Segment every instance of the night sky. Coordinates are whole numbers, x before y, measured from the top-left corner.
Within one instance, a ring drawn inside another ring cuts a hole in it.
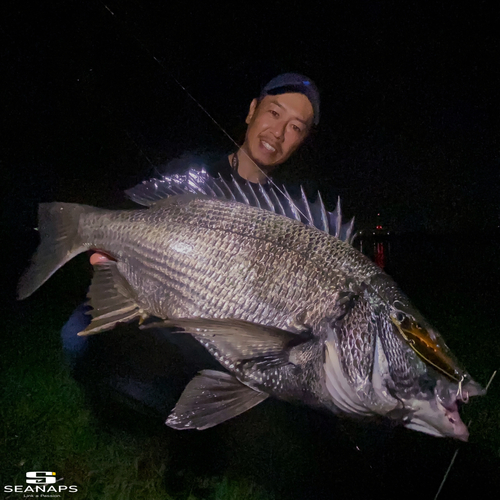
[[[499,66],[498,6],[496,2],[422,2],[374,1],[324,2],[322,7],[309,2],[270,2],[264,7],[247,2],[217,10],[211,2],[192,8],[188,2],[117,0],[57,1],[47,2],[16,2],[2,10],[1,33],[3,124],[1,155],[5,189],[3,219],[7,226],[32,224],[38,201],[63,201],[118,206],[122,191],[156,172],[162,164],[190,150],[216,157],[234,150],[234,146],[175,80],[181,83],[230,135],[238,139],[244,131],[244,119],[250,102],[269,79],[284,71],[302,72],[314,80],[322,93],[321,125],[295,158],[274,176],[295,186],[302,182],[310,194],[319,187],[330,204],[341,194],[347,216],[356,215],[359,229],[372,228],[379,212],[385,228],[392,231],[467,232],[498,229],[499,221],[500,154],[499,149]]]

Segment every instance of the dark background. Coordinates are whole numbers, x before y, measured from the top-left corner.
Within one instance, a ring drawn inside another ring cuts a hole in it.
[[[293,161],[276,173],[276,180],[304,184],[310,194],[319,187],[331,206],[340,193],[346,215],[355,215],[358,229],[371,231],[377,222],[399,236],[389,242],[387,270],[446,337],[450,347],[484,386],[498,364],[499,241],[500,133],[498,88],[500,82],[499,9],[496,2],[415,2],[385,1],[313,2],[229,3],[223,8],[158,1],[84,1],[17,2],[1,9],[0,26],[2,124],[0,154],[2,177],[2,243],[11,255],[4,265],[7,314],[29,319],[31,309],[65,303],[58,326],[83,299],[89,273],[85,255],[80,257],[77,284],[73,286],[71,268],[57,273],[47,291],[14,306],[14,286],[36,244],[36,206],[41,201],[67,201],[118,207],[123,203],[123,190],[161,170],[161,165],[189,150],[215,157],[234,150],[234,145],[180,86],[176,78],[232,137],[240,138],[249,103],[269,79],[284,71],[302,72],[317,82],[322,98],[320,126]],[[435,439],[415,432],[370,430],[309,410],[271,401],[223,427],[190,438],[170,431],[177,455],[202,456],[215,443],[231,443],[212,448],[214,457],[222,450],[258,481],[284,492],[282,498],[370,497],[370,491],[396,498],[416,492],[423,498],[433,497],[458,443]],[[498,381],[488,396],[466,407],[465,422],[472,413],[471,442],[462,448],[446,486],[445,498],[470,498],[487,488],[499,489]],[[274,454],[269,421],[282,430],[280,446]],[[261,430],[266,439],[258,441],[246,429]],[[182,465],[197,473],[199,464]],[[105,351],[103,365],[114,355]]]
[[[386,229],[398,232],[421,230],[440,233],[497,230],[500,222],[498,200],[500,168],[499,139],[499,65],[498,6],[493,2],[443,2],[355,1],[314,4],[307,2],[270,2],[265,5],[229,3],[223,8],[186,2],[89,0],[84,1],[16,2],[2,16],[3,127],[1,157],[8,206],[4,216],[19,223],[20,205],[42,199],[109,203],[119,199],[119,192],[156,171],[155,167],[187,151],[228,153],[235,147],[176,82],[176,78],[232,137],[240,138],[249,103],[269,79],[284,71],[300,71],[316,81],[322,95],[322,115],[319,129],[293,162],[278,173],[276,179],[305,184],[311,194],[318,186],[331,202],[340,193],[348,214],[356,215],[359,229],[372,229],[379,213]]]

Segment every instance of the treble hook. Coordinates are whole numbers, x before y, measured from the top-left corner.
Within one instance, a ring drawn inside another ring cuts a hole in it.
[[[469,396],[468,392],[463,393],[463,382],[466,376],[462,375],[459,381],[458,386],[457,395],[456,393],[457,399],[458,399],[467,404],[469,400]]]

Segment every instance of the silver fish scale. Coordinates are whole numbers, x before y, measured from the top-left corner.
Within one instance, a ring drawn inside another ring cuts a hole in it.
[[[395,331],[395,326],[389,318],[387,312],[381,315],[379,323],[379,334],[385,354],[388,360],[389,371],[391,375],[391,380],[387,382],[389,389],[397,390],[398,395],[407,397],[419,393],[421,389],[419,383],[419,376],[425,373],[427,368],[424,362],[418,358],[406,342]]]
[[[362,298],[356,302],[355,306],[350,313],[335,329],[337,336],[337,348],[340,353],[340,358],[344,372],[350,381],[354,389],[361,397],[365,396],[364,392],[371,381],[377,331],[377,318],[374,316],[373,311],[367,301]]]
[[[141,306],[147,311],[160,317],[190,317],[237,318],[294,330],[304,328],[305,324],[296,325],[299,315],[307,325],[336,313],[335,304],[338,292],[349,281],[362,280],[380,271],[371,262],[348,245],[318,230],[281,216],[237,203],[205,198],[178,197],[147,210],[115,212],[98,212],[82,217],[80,230],[83,238],[92,246],[108,252],[117,258],[119,269],[137,292]]]
[[[391,380],[388,387],[395,390],[396,386],[399,394],[403,396],[414,395],[420,391],[419,381],[418,377],[424,373],[426,369],[425,363],[418,357],[398,332],[390,317],[398,311],[404,312],[405,316],[414,318],[423,324],[427,323],[412,305],[409,300],[399,289],[394,281],[386,275],[371,276],[370,284],[377,295],[371,294],[370,299],[373,310],[377,312],[376,316],[378,324],[377,330],[382,343],[383,349],[388,359],[388,363]]]
[[[277,360],[274,365],[266,359],[253,358],[257,353],[250,351],[239,353],[248,358],[235,361],[234,354],[226,351],[208,335],[200,333],[194,335],[200,342],[220,363],[237,376],[240,381],[253,388],[288,401],[299,401],[314,406],[325,406],[333,410],[330,398],[325,395],[323,378],[324,374],[321,366],[323,358],[323,345],[316,340],[310,341],[292,348],[289,352],[283,352],[283,359],[281,363]]]

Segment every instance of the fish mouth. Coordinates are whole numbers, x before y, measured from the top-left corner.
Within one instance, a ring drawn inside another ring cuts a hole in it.
[[[439,430],[422,420],[418,419],[413,419],[411,422],[405,425],[406,428],[424,433],[436,437],[451,437],[462,441],[467,443],[469,436],[469,432],[465,424],[459,419],[460,426],[455,425],[456,430],[454,432],[450,433]]]
[[[438,396],[434,399],[429,401],[419,401],[419,408],[416,409],[409,422],[405,424],[407,428],[418,431],[437,437],[451,437],[462,441],[467,442],[469,437],[469,432],[466,425],[463,422],[459,414],[458,406],[456,398],[451,403],[444,404]]]
[[[437,437],[444,437],[446,436],[425,422],[419,419],[414,419],[409,423],[404,426],[409,429]]]

